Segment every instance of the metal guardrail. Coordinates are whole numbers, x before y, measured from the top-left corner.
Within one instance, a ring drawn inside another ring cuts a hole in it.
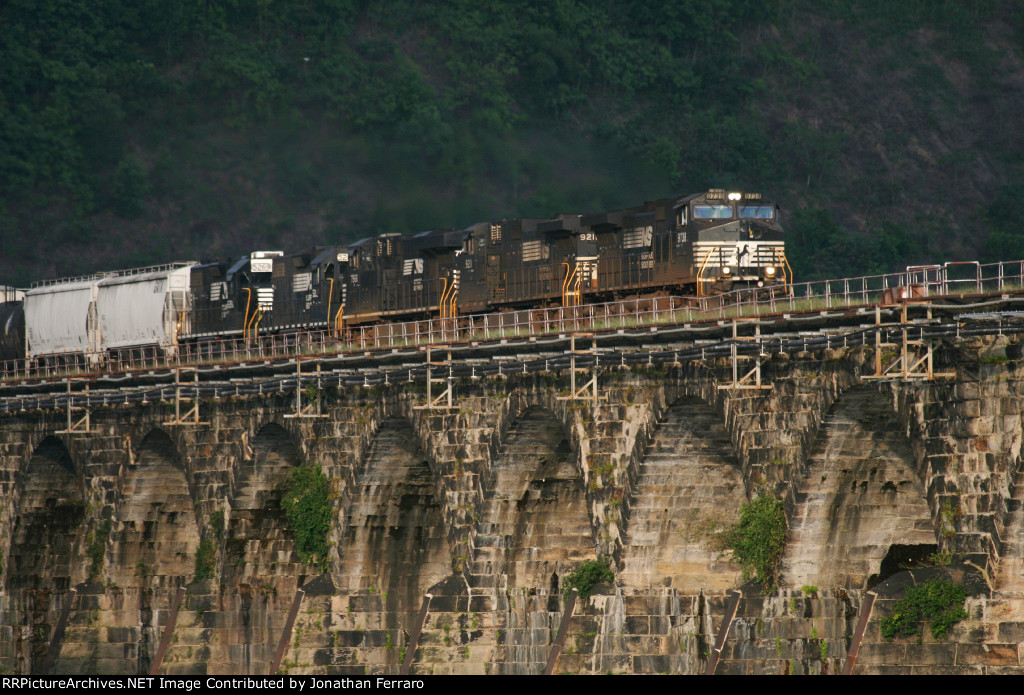
[[[639,366],[660,367],[710,359],[783,353],[894,343],[906,332],[909,341],[936,340],[966,336],[1024,334],[1024,322],[985,321],[976,325],[936,324],[930,321],[910,324],[887,323],[837,332],[832,329],[786,337],[763,335],[756,341],[748,337],[652,348],[611,350],[575,355],[576,367],[586,368]],[[291,370],[287,361],[264,367],[259,362],[227,367],[192,368],[192,376],[203,376],[181,392],[181,399],[191,403],[220,398],[289,393],[311,386],[321,389],[382,386],[411,382],[421,383],[431,377],[428,364],[408,364],[405,358],[417,354],[415,349],[394,355],[394,363],[387,366],[371,353],[353,353],[325,358],[324,363],[329,371],[300,373]],[[22,393],[0,398],[0,414],[44,409],[79,410],[99,406],[175,402],[177,393],[172,373],[165,372],[147,377],[147,385],[138,385],[131,376],[99,376],[92,380],[73,378],[42,382],[26,387],[36,394]],[[528,356],[519,354],[485,360],[454,361],[443,367],[435,367],[435,378],[474,379],[494,375],[505,376],[572,369],[572,354]],[[547,349],[571,341],[569,336],[554,336],[543,339],[508,341],[513,350],[548,342]],[[72,391],[68,382],[83,381],[87,390]],[[658,333],[658,337],[669,339],[669,334],[687,329],[676,328]],[[252,373],[254,369],[277,371],[278,375]],[[605,335],[608,340],[620,340],[619,334]],[[628,334],[635,338],[645,332]]]
[[[184,343],[169,353],[155,346],[121,350],[108,354],[69,353],[40,359],[0,362],[0,383],[29,379],[133,373],[142,370],[197,367],[304,356],[323,356],[451,343],[479,343],[584,331],[590,332],[664,325],[672,325],[879,304],[891,304],[910,299],[956,295],[996,293],[1012,289],[1024,289],[1024,260],[986,264],[974,262],[949,262],[942,265],[910,266],[905,272],[746,289],[702,298],[665,296],[547,309],[523,310],[346,328],[343,335],[328,329],[273,335],[261,335],[256,339],[230,338]]]

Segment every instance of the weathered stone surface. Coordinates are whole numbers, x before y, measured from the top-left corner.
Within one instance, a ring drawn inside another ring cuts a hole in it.
[[[602,402],[564,401],[565,375],[522,376],[459,385],[457,410],[434,412],[414,409],[423,395],[402,386],[337,394],[321,419],[284,419],[294,403],[287,394],[203,404],[205,426],[167,428],[164,404],[96,409],[91,435],[56,437],[63,416],[51,413],[12,414],[0,420],[0,546],[8,561],[0,598],[0,665],[19,672],[38,671],[70,588],[78,586],[56,668],[68,673],[146,672],[166,631],[173,642],[160,668],[167,673],[268,673],[282,637],[288,645],[281,668],[293,673],[397,674],[408,653],[413,673],[538,673],[557,651],[556,672],[703,672],[724,617],[727,591],[741,583],[736,568],[708,548],[705,520],[731,521],[752,492],[770,490],[785,500],[791,530],[780,593],[742,599],[717,673],[836,673],[842,668],[866,587],[937,550],[957,552],[989,572],[992,596],[972,599],[970,617],[943,642],[885,642],[877,629],[891,602],[879,601],[862,639],[857,672],[1017,672],[1024,633],[1024,484],[1019,477],[1024,373],[1015,366],[975,364],[948,382],[891,384],[891,398],[873,386],[857,386],[865,356],[851,352],[769,360],[762,371],[771,391],[716,389],[729,375],[727,362],[663,370],[601,373]],[[297,590],[320,573],[300,562],[280,506],[281,486],[292,466],[319,464],[331,482],[334,509],[328,589],[302,597],[290,635],[283,630]],[[565,614],[564,579],[580,560],[611,557],[617,582]],[[214,537],[214,516],[224,515],[214,578],[192,585],[199,540]],[[191,590],[172,622],[171,609],[180,586]],[[565,619],[565,643],[555,639]]]

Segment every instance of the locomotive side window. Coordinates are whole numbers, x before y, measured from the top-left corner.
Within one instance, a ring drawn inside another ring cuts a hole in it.
[[[773,207],[769,205],[749,205],[747,206],[740,206],[739,211],[740,218],[749,219],[772,219],[774,214]]]
[[[694,206],[694,219],[729,219],[733,217],[732,205],[722,205],[698,204]]]

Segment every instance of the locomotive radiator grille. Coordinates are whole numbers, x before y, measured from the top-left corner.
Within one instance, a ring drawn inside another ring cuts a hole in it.
[[[543,260],[546,256],[542,241],[538,240],[532,240],[522,242],[522,259],[524,263],[535,262]]]

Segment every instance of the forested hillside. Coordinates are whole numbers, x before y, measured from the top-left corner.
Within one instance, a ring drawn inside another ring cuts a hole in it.
[[[789,248],[798,279],[888,271],[915,262],[1024,256],[1024,0],[702,0],[540,0],[414,0],[377,3],[350,0],[7,0],[0,9],[0,284],[176,259],[202,259],[266,248],[290,249],[391,231],[412,232],[505,217],[624,207],[651,198],[715,186],[761,190],[783,205]]]

